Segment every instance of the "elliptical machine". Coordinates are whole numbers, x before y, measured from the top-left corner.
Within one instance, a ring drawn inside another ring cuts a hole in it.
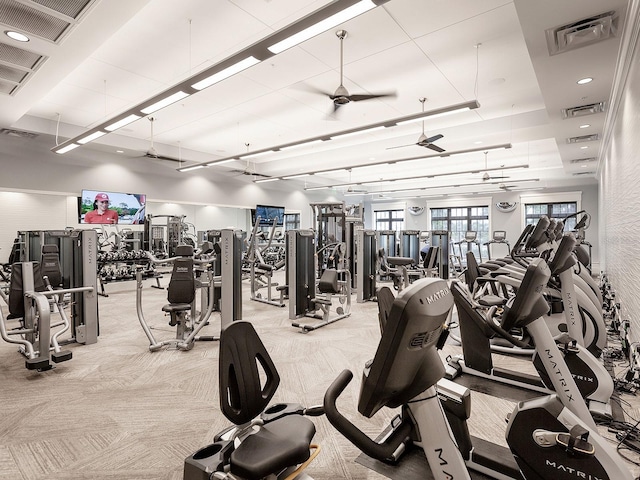
[[[374,441],[340,413],[335,405],[337,400],[354,375],[348,370],[343,371],[326,391],[324,402],[325,414],[335,428],[368,456],[386,463],[399,462],[405,450],[413,445],[422,447],[435,479],[470,479],[469,468],[499,479],[575,480],[577,471],[585,478],[629,480],[633,477],[613,448],[598,434],[593,421],[583,421],[586,407],[577,394],[577,389],[554,341],[539,316],[548,308],[540,293],[549,276],[547,265],[542,259],[535,259],[528,269],[525,279],[527,295],[523,295],[511,321],[522,320],[533,330],[536,341],[547,353],[543,361],[554,366],[552,379],[556,386],[556,394],[518,404],[509,417],[506,434],[509,449],[491,444],[485,445],[475,441],[469,434],[466,423],[470,413],[470,396],[467,390],[457,385],[439,381],[444,373],[444,367],[435,348],[443,341],[443,325],[453,306],[453,300],[446,282],[439,279],[420,279],[399,294],[392,304],[375,357],[365,368],[357,410],[366,417],[371,417],[384,406],[392,408],[402,407],[401,415],[392,422],[392,429],[379,441]]]

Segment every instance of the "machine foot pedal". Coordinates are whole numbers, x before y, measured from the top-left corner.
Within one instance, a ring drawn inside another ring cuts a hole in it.
[[[62,351],[58,353],[55,352],[51,354],[51,358],[55,363],[59,363],[70,360],[72,357],[72,352],[70,351]]]
[[[32,370],[44,371],[53,368],[49,361],[49,358],[45,357],[37,357],[32,359],[28,359],[24,362],[27,369]]]

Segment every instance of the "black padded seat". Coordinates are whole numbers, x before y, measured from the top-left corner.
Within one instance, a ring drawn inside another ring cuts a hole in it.
[[[251,480],[257,480],[279,472],[288,467],[302,463],[308,459],[310,455],[309,445],[315,433],[315,425],[307,418],[297,415],[289,415],[262,426],[258,432],[246,438],[231,454],[230,470],[232,474]]]
[[[484,295],[478,299],[478,303],[483,306],[489,307],[494,306],[501,306],[506,304],[507,299],[503,297],[495,295]]]
[[[182,303],[184,304],[167,304],[162,307],[162,311],[170,313],[173,312],[178,312],[183,311],[190,310],[191,306],[190,304],[186,304]]]
[[[387,262],[391,265],[403,266],[415,264],[415,260],[413,258],[409,257],[387,257]]]

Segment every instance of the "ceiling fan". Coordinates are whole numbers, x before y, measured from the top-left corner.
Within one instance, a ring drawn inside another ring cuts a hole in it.
[[[482,180],[486,182],[486,181],[493,180],[497,180],[511,178],[508,176],[503,176],[505,175],[497,176],[491,176],[488,171],[487,156],[488,152],[486,151],[484,152],[485,160],[485,172],[482,177]]]
[[[250,162],[247,158],[246,164],[244,169],[233,169],[229,172],[237,174],[233,176],[240,176],[242,175],[256,177],[270,178],[270,175],[263,174],[257,173],[255,167],[255,163]],[[249,151],[250,143],[245,143],[248,152]]]
[[[387,97],[395,97],[395,92],[389,92],[373,94],[350,94],[343,84],[343,71],[344,67],[343,54],[343,44],[344,40],[347,36],[347,30],[337,30],[336,35],[340,41],[340,83],[334,93],[331,93],[315,89],[312,89],[317,93],[319,93],[329,97],[333,103],[333,110],[331,115],[335,116],[340,107],[349,103]]]
[[[368,190],[364,189],[358,188],[358,185],[350,185],[345,191],[344,193],[355,194],[369,194]],[[351,184],[352,178],[351,179],[352,174],[352,169],[350,168],[348,169],[347,169],[349,173],[349,181]]]
[[[418,139],[419,140],[415,143],[386,148],[388,149],[401,148],[415,145],[431,149],[439,153],[445,152],[446,150],[432,143],[444,137],[441,133],[430,137],[427,137],[425,133],[424,122],[424,118],[422,121],[422,132]],[[419,99],[422,105],[422,111],[424,114],[424,104],[427,98],[423,97]]]
[[[170,157],[158,154],[157,150],[154,147],[154,125],[155,117],[147,117],[150,122],[151,129],[150,138],[150,146],[148,150],[141,157],[147,158],[170,161],[175,162],[182,164],[182,159],[178,158]]]

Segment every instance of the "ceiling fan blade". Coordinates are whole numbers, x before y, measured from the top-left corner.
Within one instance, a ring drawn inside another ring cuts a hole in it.
[[[309,93],[320,94],[324,96],[332,97],[333,93],[322,90],[318,88],[302,82],[299,83],[294,85],[291,87],[297,90],[309,92]]]
[[[432,143],[444,137],[443,136],[442,134],[438,134],[431,137],[427,138],[427,143]]]
[[[390,93],[370,94],[366,94],[352,95],[349,97],[351,101],[355,102],[380,98],[391,97],[395,97],[397,93],[393,92],[388,92]]]
[[[439,153],[445,152],[445,150],[438,146],[433,144],[429,144],[424,146]]]
[[[418,145],[415,143],[413,143],[411,144],[402,145],[398,146],[388,147],[386,148],[387,150],[390,149],[402,148],[412,146]]]

